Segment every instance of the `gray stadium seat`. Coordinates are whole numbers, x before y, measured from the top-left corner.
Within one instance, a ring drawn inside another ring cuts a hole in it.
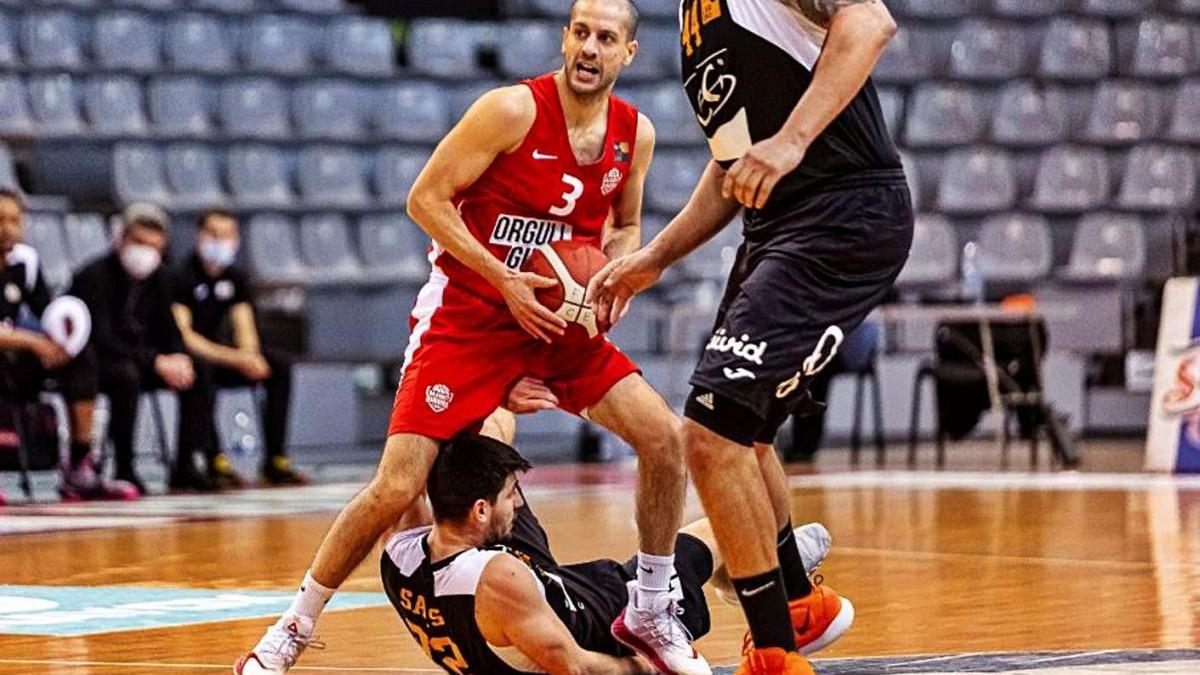
[[[331,14],[345,11],[346,8],[344,0],[275,0],[279,5],[293,11],[317,14]]]
[[[504,49],[499,50],[497,55],[500,71],[508,77],[517,78],[526,78],[543,74],[561,65],[561,27],[554,23],[530,21],[506,23],[506,30],[512,33]]]
[[[950,49],[950,73],[953,78],[977,81],[992,81],[1013,79],[1025,74],[1028,60],[1026,34],[1019,25],[1008,22],[976,19],[963,22],[958,30]]]
[[[1012,208],[1016,204],[1017,188],[1011,158],[1004,152],[988,148],[973,148],[953,152],[948,155],[938,193],[939,208],[946,213],[962,214],[994,212]]]
[[[939,61],[937,50],[938,41],[931,30],[906,25],[902,27],[892,39],[879,61],[872,77],[879,82],[900,84],[922,82],[938,75]]]
[[[74,82],[68,74],[36,76],[31,79],[29,85],[30,104],[38,132],[43,135],[73,135],[82,133],[83,127],[78,108],[78,97]]]
[[[427,250],[431,240],[420,228],[399,212],[364,215],[360,220],[358,229],[359,253],[366,277],[374,281],[385,282],[404,280],[420,280],[428,274]]]
[[[242,145],[230,147],[226,157],[226,181],[231,193],[238,205],[244,208],[252,208],[270,206],[290,206],[293,202],[293,194],[289,185],[285,158],[277,148],[263,145]]]
[[[410,67],[418,73],[441,77],[468,78],[479,74],[475,41],[470,37],[472,28],[466,22],[440,19],[419,19],[412,23],[407,41],[407,50]]]
[[[1190,207],[1195,202],[1197,177],[1195,163],[1191,155],[1184,149],[1161,146],[1138,146],[1131,151],[1126,164],[1118,202],[1122,209],[1154,211],[1173,211]]]
[[[111,246],[110,231],[101,215],[93,213],[87,214],[69,214],[64,218],[63,225],[66,246],[71,266],[77,268],[89,261],[106,254]]]
[[[106,70],[131,70],[141,72],[153,71],[160,68],[162,35],[158,24],[144,13],[126,11],[113,11],[98,16],[95,22],[92,41],[93,54],[98,65]]]
[[[669,144],[698,144],[705,140],[684,90],[675,83],[665,83],[658,85],[645,85],[630,89],[621,95],[628,94],[628,99],[650,118],[655,128],[657,142]]]
[[[144,135],[147,129],[141,88],[137,80],[127,77],[96,76],[90,79],[85,86],[84,95],[84,108],[93,132],[105,135]]]
[[[24,82],[17,75],[0,73],[0,133],[9,136],[27,136],[33,133],[34,126],[29,106],[28,93]]]
[[[1082,13],[1108,17],[1131,17],[1140,16],[1152,10],[1156,0],[1081,0],[1079,9]]]
[[[662,19],[678,21],[679,3],[674,0],[639,0],[638,6],[642,16],[651,19]]]
[[[1195,103],[1200,100],[1200,79],[1191,79],[1177,85],[1173,106],[1167,131],[1167,137],[1172,140],[1187,143],[1200,144],[1200,106]]]
[[[972,16],[984,13],[987,8],[986,0],[904,0],[902,9],[903,15],[929,19],[945,19]]]
[[[1103,207],[1108,201],[1110,193],[1109,170],[1104,151],[1067,146],[1059,146],[1046,151],[1040,159],[1030,206],[1040,211],[1055,213],[1076,213]]]
[[[374,163],[373,186],[378,201],[382,204],[399,206],[405,204],[409,191],[428,158],[430,152],[399,147],[384,147],[377,152]]]
[[[1112,58],[1109,32],[1105,23],[1096,19],[1058,17],[1052,20],[1042,42],[1038,73],[1045,78],[1073,81],[1080,81],[1100,79],[1108,75]]]
[[[71,276],[71,262],[68,256],[60,220],[56,214],[30,212],[26,214],[24,228],[24,241],[38,251],[40,262],[46,282],[53,291],[61,290],[69,283]]]
[[[1023,147],[1050,145],[1066,140],[1070,129],[1066,98],[1062,91],[1052,86],[1041,86],[1028,81],[1021,81],[1007,84],[998,94],[998,104],[992,124],[991,138],[995,141],[1006,146]]]
[[[1141,277],[1146,265],[1146,242],[1142,222],[1136,217],[1128,214],[1096,213],[1087,215],[1080,221],[1075,230],[1068,266],[1063,270],[1062,277],[1073,281],[1093,282],[1135,280]]]
[[[359,89],[353,83],[342,81],[318,81],[294,87],[292,94],[292,108],[297,130],[301,136],[309,138],[336,139],[352,139],[362,137],[364,130]]]
[[[113,4],[152,10],[167,10],[176,8],[180,4],[180,0],[116,0]]]
[[[958,273],[958,261],[959,249],[952,225],[944,216],[929,214],[921,214],[916,217],[913,235],[913,241],[909,257],[896,282],[899,287],[904,288],[926,287],[950,282],[954,280]]]
[[[259,138],[282,138],[290,135],[288,106],[285,93],[277,82],[264,78],[228,80],[221,88],[219,107],[223,130],[229,135]]]
[[[1200,0],[1169,0],[1166,4],[1166,8],[1179,14],[1196,17],[1200,16]]]
[[[902,126],[902,114],[904,107],[904,94],[898,89],[887,87],[878,87],[877,93],[884,120],[893,139],[899,139]]]
[[[489,80],[479,80],[456,87],[448,93],[446,98],[449,106],[449,112],[452,119],[457,120],[461,118],[470,107],[487,92],[501,86],[506,86],[510,82]]]
[[[215,95],[199,78],[185,77],[164,77],[151,80],[149,87],[150,113],[155,128],[159,133],[170,135],[204,136],[212,131],[211,110]]]
[[[417,142],[437,142],[449,130],[451,122],[449,101],[441,88],[431,83],[415,81],[398,81],[387,86],[377,94],[379,100],[370,107],[373,126],[377,134],[390,139]]]
[[[363,271],[355,253],[348,224],[344,216],[337,214],[316,214],[303,216],[300,223],[300,251],[309,274],[308,282],[319,284],[333,284],[352,283],[363,279]]]
[[[661,150],[657,155],[649,171],[645,193],[645,201],[650,208],[672,215],[676,213],[685,205],[710,158],[709,152],[702,150]]]
[[[909,189],[914,212],[919,210],[923,206],[922,195],[922,185],[920,172],[916,162],[910,154],[902,150],[899,152],[902,168],[905,172],[906,182]]]
[[[228,31],[217,17],[207,14],[187,13],[174,15],[167,27],[165,42],[165,50],[170,63],[176,70],[193,70],[207,72],[226,72],[234,67],[233,51]]]
[[[638,31],[639,52],[631,64],[622,71],[621,77],[627,81],[642,80],[657,80],[666,77],[677,78],[682,69],[678,24],[672,25],[643,24]]]
[[[1162,100],[1158,90],[1153,86],[1129,81],[1109,80],[1101,83],[1095,93],[1084,135],[1089,142],[1108,145],[1123,145],[1136,143],[1157,137],[1162,116]]]
[[[298,251],[296,225],[290,218],[275,214],[257,214],[250,219],[245,236],[247,255],[252,273],[257,281],[267,284],[293,285],[301,283],[307,274]]]
[[[174,202],[177,208],[186,209],[199,209],[222,204],[226,199],[221,184],[219,161],[214,151],[207,146],[195,144],[180,144],[167,147],[165,153],[165,165],[167,182],[174,197]]]
[[[321,207],[365,207],[371,200],[367,189],[364,163],[361,157],[351,148],[332,146],[313,146],[300,151],[297,162],[298,184],[306,205]]]
[[[14,162],[9,147],[0,141],[0,188],[16,190],[20,190],[19,182],[16,176]]]
[[[67,11],[39,11],[26,14],[22,23],[21,43],[26,63],[31,67],[43,69],[79,69],[83,64],[79,27],[74,14]]]
[[[684,268],[692,278],[722,282],[727,279],[733,268],[738,249],[742,241],[740,230],[736,225],[730,224],[718,232],[713,237],[683,259]]]
[[[915,148],[940,148],[958,146],[972,143],[981,137],[986,126],[985,106],[981,104],[977,91],[958,85],[930,85],[918,85],[912,96],[905,128],[907,144]]]
[[[255,4],[254,0],[192,0],[191,4],[196,8],[208,11],[214,11],[230,13],[246,13],[253,10]]]
[[[1004,283],[1037,281],[1043,278],[1050,272],[1052,263],[1052,245],[1049,228],[1044,218],[1033,215],[1015,213],[991,216],[982,223],[979,242],[979,268],[986,281]]]
[[[1175,78],[1187,75],[1197,71],[1197,58],[1200,58],[1195,46],[1194,27],[1186,21],[1174,19],[1152,18],[1142,21],[1138,26],[1131,71],[1134,76],[1153,78]]]
[[[392,74],[395,69],[395,52],[390,28],[383,19],[349,16],[336,19],[324,32],[326,36],[324,51],[326,64],[334,71],[365,76],[384,76]]]
[[[15,21],[4,13],[0,13],[0,68],[7,70],[16,69],[20,64],[20,55],[17,45]]]
[[[278,74],[302,74],[310,71],[312,56],[310,30],[306,22],[300,17],[276,15],[259,15],[250,22],[242,39],[242,51],[243,59],[249,69]]]
[[[1048,17],[1066,13],[1075,0],[1039,0],[1035,2],[1028,0],[992,0],[992,12],[998,15],[1015,18],[1035,18]]]
[[[126,203],[137,201],[151,201],[165,206],[169,205],[170,199],[165,179],[165,174],[161,152],[152,145],[140,144],[117,145],[113,152],[113,190],[119,202]]]

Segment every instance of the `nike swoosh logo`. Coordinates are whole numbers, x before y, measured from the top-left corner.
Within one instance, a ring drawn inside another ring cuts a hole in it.
[[[653,574],[653,570],[645,566],[640,566],[639,569],[649,574]]]
[[[544,154],[535,149],[532,154],[533,158],[536,160],[549,160],[558,159],[557,155]]]
[[[775,580],[756,588],[745,590],[740,592],[740,595],[744,597],[752,597],[772,588],[776,585]]]

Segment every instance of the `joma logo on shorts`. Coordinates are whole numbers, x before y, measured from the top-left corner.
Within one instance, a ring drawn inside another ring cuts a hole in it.
[[[725,328],[720,328],[713,335],[705,348],[706,351],[729,352],[736,356],[758,365],[763,365],[762,358],[768,345],[766,341],[753,342],[748,335],[744,334],[739,338],[728,336]]]
[[[502,214],[496,220],[488,243],[510,246],[510,251],[504,261],[511,270],[520,268],[533,250],[556,241],[572,239],[572,226],[564,222]]]

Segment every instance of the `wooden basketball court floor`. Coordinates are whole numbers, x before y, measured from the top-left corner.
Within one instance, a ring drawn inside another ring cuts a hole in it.
[[[819,519],[833,532],[833,549],[823,569],[824,581],[855,602],[858,613],[854,628],[816,662],[820,673],[1021,672],[1060,675],[1103,673],[1200,673],[1200,479],[1139,474],[1139,448],[1129,442],[1085,446],[1086,472],[1058,474],[1045,467],[1001,472],[987,447],[954,454],[946,471],[849,468],[841,452],[826,452],[816,470],[794,473],[792,510],[797,523]],[[0,673],[223,673],[287,602],[337,508],[355,492],[354,484],[328,484],[290,490],[254,490],[213,497],[158,497],[131,504],[34,505],[0,511]],[[627,556],[636,548],[632,516],[632,464],[593,466],[558,465],[536,468],[523,482],[561,560]],[[297,672],[434,673],[380,594],[375,552],[343,588],[347,604],[324,615],[319,630],[328,648],[306,654]],[[737,660],[743,626],[738,610],[713,598],[714,630],[698,644],[712,662],[726,667]],[[693,495],[687,508],[690,518],[702,515]]]

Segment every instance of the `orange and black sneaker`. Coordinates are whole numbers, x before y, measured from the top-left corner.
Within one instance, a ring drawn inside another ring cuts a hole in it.
[[[779,648],[766,648],[764,649],[752,649],[745,653],[744,658],[735,675],[816,675],[812,665],[802,656],[796,652],[787,652]]]
[[[847,632],[853,623],[855,612],[853,605],[849,600],[840,597],[829,587],[814,584],[812,593],[805,597],[788,602],[797,648],[802,655],[812,654],[829,646]],[[743,653],[748,654],[753,648],[752,637],[748,631],[744,636]]]

